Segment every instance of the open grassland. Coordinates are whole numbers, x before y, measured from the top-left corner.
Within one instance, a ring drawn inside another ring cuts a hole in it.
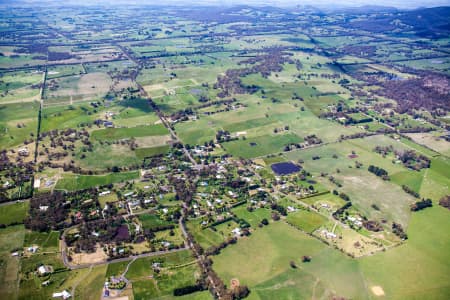
[[[43,81],[43,72],[33,71],[19,71],[15,72],[2,73],[0,76],[0,103],[28,102],[40,99],[39,98],[40,92],[39,84]]]
[[[135,300],[158,299],[177,299],[180,297],[173,297],[173,290],[176,288],[180,288],[186,286],[195,284],[195,280],[200,275],[196,265],[194,264],[178,268],[174,271],[168,270],[164,270],[157,275],[156,275],[154,279],[145,279],[143,278],[139,280],[133,281],[133,295]],[[184,297],[187,299],[192,299],[188,297]]]
[[[31,135],[36,135],[37,129],[39,105],[37,101],[32,103],[0,104],[0,144],[3,149],[19,145],[26,140],[30,139]]]
[[[47,81],[44,93],[45,103],[51,104],[58,103],[66,103],[72,99],[73,101],[82,100],[87,100],[105,96],[109,89],[112,83],[111,77],[105,73],[96,72],[98,73],[93,73],[73,76],[69,76],[52,79]]]
[[[449,211],[437,206],[414,214],[408,228],[409,239],[405,244],[373,256],[365,257],[359,260],[360,267],[366,279],[367,286],[381,286],[389,299],[448,299],[450,295],[450,288],[448,278],[450,271],[450,237],[444,229],[450,227]]]
[[[91,170],[99,170],[104,171],[109,170],[113,167],[136,167],[140,165],[141,161],[136,155],[134,151],[130,150],[130,146],[118,144],[106,145],[102,145],[97,142],[93,142],[94,150],[91,152],[83,152],[83,148],[78,148],[75,153],[76,155],[73,160],[77,163],[76,164],[84,169]]]
[[[228,142],[222,144],[226,151],[236,157],[251,158],[266,155],[283,151],[285,145],[293,143],[298,143],[303,140],[297,136],[293,134],[280,134],[278,135],[270,135],[262,136],[254,138],[249,138],[244,140],[240,140]]]
[[[156,215],[152,214],[140,214],[138,217],[138,218],[141,223],[143,228],[146,229],[152,229],[159,226],[172,224],[172,222],[169,222],[164,220],[160,218]]]
[[[335,189],[341,192],[348,194],[353,205],[365,215],[369,218],[379,219],[384,218],[407,225],[410,214],[409,205],[415,200],[411,196],[405,193],[400,186],[388,181],[384,181],[380,178],[367,171],[368,166],[372,164],[383,168],[393,175],[397,172],[404,172],[408,170],[399,164],[392,164],[391,160],[385,158],[365,148],[371,148],[370,139],[364,142],[366,140],[355,140],[339,143],[326,145],[312,149],[308,149],[291,152],[285,155],[288,159],[296,161],[300,159],[304,161],[304,167],[310,172],[322,183],[330,189]],[[328,180],[327,177],[320,177],[320,173],[326,173],[333,176],[343,187],[339,188]],[[361,168],[355,168],[355,160],[364,164]],[[354,151],[358,157],[353,159],[348,156]],[[381,210],[377,211],[372,208],[372,204],[376,204]],[[312,160],[312,156],[320,156],[320,160]],[[337,154],[337,158],[332,157]]]
[[[75,291],[75,298],[82,299],[92,300],[96,300],[100,298],[102,294],[102,288],[104,284],[105,280],[105,276],[107,268],[107,265],[97,266],[93,267],[91,271],[85,276],[83,278],[79,283]]]
[[[406,134],[411,138],[412,138],[415,142],[428,147],[448,157],[450,157],[450,142],[448,142],[441,138],[437,135],[433,133],[409,133],[411,134]]]
[[[47,72],[47,80],[61,77],[77,75],[83,74],[85,73],[84,69],[81,64],[77,64],[73,65],[62,65],[52,66],[48,67]]]
[[[263,208],[259,208],[251,212],[247,211],[246,205],[242,205],[232,210],[234,214],[235,213],[238,218],[244,219],[250,224],[253,229],[256,229],[263,219],[265,219],[269,220],[271,215],[271,211],[268,209]]]
[[[58,231],[42,232],[27,231],[25,236],[24,243],[24,247],[29,247],[35,245],[39,247],[39,252],[57,252],[59,249],[59,235],[60,235]]]
[[[205,249],[206,249],[212,246],[217,245],[224,241],[226,239],[221,234],[216,231],[214,231],[210,228],[207,228],[203,229],[200,224],[202,222],[198,220],[194,220],[187,223],[187,227],[189,231],[194,237],[197,242]]]
[[[274,297],[281,299],[293,299],[330,297],[332,295],[358,299],[368,299],[366,289],[364,285],[364,279],[358,268],[358,263],[341,253],[330,248],[321,242],[288,225],[282,221],[271,224],[260,230],[255,231],[250,237],[240,239],[237,244],[222,250],[221,254],[213,258],[214,262],[214,269],[223,279],[226,284],[230,284],[231,279],[236,278],[243,284],[248,285],[252,291],[248,299],[270,299]],[[302,255],[308,255],[312,257],[311,263],[301,263]],[[290,261],[294,261],[298,267],[294,270],[290,266]]]
[[[18,279],[20,266],[19,262],[19,258],[11,256],[11,250],[20,249],[23,245],[25,230],[22,225],[18,225],[0,229],[0,290],[2,299],[17,299],[18,293],[19,283]]]
[[[41,132],[46,132],[51,130],[58,129],[76,128],[80,125],[89,123],[94,121],[95,117],[93,113],[93,108],[86,104],[82,104],[80,105],[72,105],[68,106],[52,107],[44,108],[42,112],[41,127]]]
[[[59,180],[56,185],[56,189],[71,191],[80,189],[84,189],[92,187],[125,181],[139,178],[139,171],[132,171],[130,172],[113,173],[105,175],[78,175],[69,173],[65,174],[63,178]]]
[[[108,141],[136,137],[155,136],[168,134],[168,130],[161,124],[156,125],[146,126],[140,126],[129,128],[109,128],[98,130],[93,131],[91,137],[95,140],[103,140],[101,141],[108,140]]]
[[[311,233],[326,223],[327,219],[323,216],[319,214],[312,211],[303,210],[299,210],[298,212],[291,213],[287,216],[286,221],[290,224],[306,232]]]
[[[345,127],[324,119],[320,119],[300,101],[291,99],[294,93],[306,99],[312,98],[315,100],[316,91],[306,86],[293,83],[283,84],[282,89],[274,82],[256,75],[251,75],[244,78],[244,82],[260,86],[265,90],[263,95],[261,91],[252,95],[236,95],[237,101],[245,107],[209,115],[201,115],[199,119],[193,122],[184,122],[176,125],[176,131],[184,142],[190,144],[199,144],[213,139],[217,130],[226,130],[232,133],[244,132],[247,138],[256,137],[270,133],[277,129],[281,129],[288,125],[290,132],[302,137],[312,134],[317,134],[324,142],[336,141],[341,134],[351,134],[362,130],[355,127]],[[216,107],[212,106],[201,111],[215,111]],[[277,99],[275,101],[269,99]]]
[[[17,224],[18,223],[22,223],[26,216],[28,212],[29,206],[29,201],[24,201],[26,202],[22,202],[4,205],[0,206],[0,224],[9,225],[13,223]]]
[[[155,156],[167,153],[169,151],[170,147],[171,146],[165,145],[167,146],[160,146],[148,148],[140,148],[136,149],[135,154],[136,152],[136,157],[142,160],[143,159],[149,157]]]
[[[55,254],[34,254],[31,256],[21,259],[21,266],[20,275],[21,277],[19,295],[18,299],[46,299],[50,298],[55,289],[59,289],[70,275],[69,271],[65,269],[60,257]],[[36,272],[37,268],[42,265],[52,266],[54,273],[44,277],[39,277]],[[50,284],[46,286],[42,286],[42,282],[46,280],[50,280]]]

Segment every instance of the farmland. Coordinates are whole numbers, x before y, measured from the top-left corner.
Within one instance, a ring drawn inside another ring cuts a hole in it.
[[[450,299],[450,241],[448,237],[450,197],[450,82],[449,7],[430,7],[424,0],[420,8],[371,7],[319,9],[309,5],[263,6],[228,4],[182,5],[130,3],[62,3],[55,1],[17,1],[0,4],[0,299],[47,299],[70,294],[71,299],[380,299]]]

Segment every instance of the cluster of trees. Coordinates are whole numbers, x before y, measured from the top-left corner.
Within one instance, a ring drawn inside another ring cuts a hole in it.
[[[432,207],[432,200],[430,199],[423,199],[420,201],[418,201],[414,203],[411,207],[411,211],[418,211],[424,209],[428,207]]]
[[[383,229],[382,225],[378,222],[374,220],[363,221],[363,225],[367,230],[371,231],[376,232],[382,231]]]
[[[48,60],[51,61],[67,60],[69,59],[76,58],[76,56],[69,52],[57,52],[49,51],[48,54]]]
[[[390,179],[387,171],[380,167],[374,166],[375,165],[371,165],[368,167],[368,171],[374,174],[379,177],[380,177],[384,180],[388,180]]]
[[[204,290],[204,289],[203,285],[199,284],[195,284],[197,285],[191,285],[179,288],[175,288],[173,292],[173,295],[176,296],[181,296],[194,293],[195,292]]]
[[[225,75],[218,76],[217,81],[214,85],[214,90],[219,88],[222,90],[217,96],[222,98],[234,94],[254,93],[260,88],[256,86],[246,86],[242,84],[241,77],[243,77],[251,74],[260,73],[265,79],[273,72],[280,72],[283,68],[283,64],[288,63],[294,63],[290,58],[291,54],[283,51],[283,48],[277,47],[274,48],[266,49],[266,54],[255,56],[239,63],[242,64],[251,65],[244,68],[234,69],[230,69],[226,71]]]
[[[340,220],[344,219],[344,215],[346,212],[346,210],[352,206],[352,204],[349,200],[349,202],[345,203],[342,207],[336,210],[332,215],[336,220]]]
[[[382,155],[384,157],[390,153],[395,151],[392,145],[388,145],[390,146],[377,146],[372,150],[375,152]]]
[[[222,142],[226,142],[238,139],[236,138],[232,138],[229,131],[223,130],[218,130],[218,132],[216,134],[216,138],[217,142],[221,143]]]
[[[410,168],[417,171],[423,168],[429,168],[431,163],[431,160],[427,157],[421,154],[417,154],[414,150],[407,150],[403,151],[396,151],[395,153],[398,159],[402,162],[405,167]]]
[[[442,110],[449,111],[450,109],[450,87],[448,84],[448,78],[443,75],[434,73],[427,71],[422,71],[418,77],[405,80],[398,80],[380,81],[379,83],[382,87],[382,89],[377,90],[378,95],[393,99],[398,103],[397,108],[398,112],[403,113],[413,113],[414,110],[419,110],[423,108],[432,111]]]
[[[64,193],[57,191],[53,193],[46,193],[35,195],[30,201],[29,215],[27,217],[24,222],[26,228],[34,231],[38,231],[42,232],[52,230],[57,230],[62,229],[68,225],[65,221],[69,212],[70,204],[66,204]]]
[[[0,153],[0,190],[3,190],[3,195],[5,196],[0,196],[0,202],[9,200],[10,198],[15,199],[14,193],[11,198],[6,191],[9,190],[22,186],[22,187],[31,182],[32,177],[34,173],[34,162],[30,161],[26,162],[22,156],[18,155],[13,161],[8,154],[7,150],[2,150]],[[28,197],[31,195],[24,190],[23,189],[22,197]],[[4,186],[7,181],[9,183]]]
[[[132,237],[129,233],[127,226],[123,224],[125,220],[121,217],[108,217],[110,218],[95,220],[96,221],[85,222],[81,224],[78,235],[67,235],[65,238],[67,245],[75,247],[75,252],[79,252],[83,251],[88,252],[94,252],[96,248],[96,243],[109,243],[113,242],[117,243],[128,242],[132,242]],[[98,236],[91,233],[93,232],[99,233]]]
[[[443,197],[442,197],[439,202],[439,206],[440,204],[441,206],[446,208],[450,210],[450,195],[448,195]]]
[[[409,187],[405,185],[402,185],[402,189],[407,193],[415,197],[416,198],[420,198],[420,197],[419,193],[413,190]]]
[[[392,227],[392,232],[403,240],[406,240],[408,238],[406,233],[405,233],[403,228],[402,225],[397,223],[393,222]]]
[[[194,195],[196,191],[195,173],[190,170],[186,170],[184,180],[180,177],[176,177],[171,174],[169,176],[169,183],[174,187],[176,195],[176,199],[184,201],[189,207]]]
[[[44,193],[35,195],[30,201],[29,216],[24,220],[25,227],[37,231],[57,230],[87,221],[98,219],[100,217],[98,213],[95,213],[99,207],[98,196],[98,190],[93,188],[71,192],[66,192],[56,191],[52,193]],[[69,213],[74,212],[73,215]]]
[[[205,255],[209,256],[212,255],[216,255],[220,254],[220,251],[225,248],[229,245],[234,244],[237,242],[237,238],[235,237],[231,237],[224,241],[218,245],[214,245],[205,250]],[[247,231],[248,233],[248,230]]]
[[[272,203],[271,205],[271,209],[277,212],[283,216],[287,216],[287,209],[283,206],[279,204],[275,203]]]
[[[359,132],[361,133],[357,133],[349,135],[341,135],[338,140],[338,141],[342,141],[352,139],[356,139],[363,138],[369,136],[375,135],[377,133],[369,132]]]

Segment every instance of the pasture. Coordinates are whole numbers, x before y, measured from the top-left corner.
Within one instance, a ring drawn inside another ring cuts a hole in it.
[[[2,296],[6,299],[17,299],[18,294],[19,282],[18,283],[20,266],[19,257],[11,257],[11,251],[22,248],[25,234],[25,230],[22,224],[15,226],[10,226],[6,228],[0,229],[0,288]]]
[[[93,140],[104,141],[108,141],[133,138],[149,136],[153,136],[166,135],[168,134],[168,130],[161,124],[156,125],[144,126],[139,126],[128,128],[109,128],[98,130],[92,131],[91,137]]]
[[[304,210],[300,210],[293,213],[288,214],[286,221],[290,224],[310,234],[323,225],[328,221],[325,217],[319,214],[312,211]]]
[[[79,175],[68,173],[64,174],[62,178],[58,180],[55,188],[62,190],[72,191],[80,189],[84,189],[96,186],[106,185],[108,184],[126,181],[136,179],[140,176],[138,171],[132,171],[130,172],[112,173],[105,175]]]
[[[240,239],[237,244],[226,248],[217,256],[213,257],[214,264],[213,268],[228,285],[232,278],[237,278],[241,284],[248,285],[252,292],[249,299],[270,299],[271,295],[281,298],[297,297],[301,296],[307,298],[314,297],[329,297],[333,295],[367,300],[368,296],[363,277],[359,270],[357,262],[317,240],[288,225],[282,221],[272,223],[260,230],[255,231],[250,237]],[[312,256],[311,263],[301,263],[302,255]],[[294,270],[290,266],[290,261],[294,261],[298,267]],[[251,261],[247,257],[252,257]]]
[[[39,103],[37,102],[28,103],[0,104],[0,144],[3,149],[20,145],[31,137],[36,134],[37,130]]]
[[[25,202],[20,202],[16,203],[1,205],[0,208],[0,224],[8,225],[13,224],[21,224],[25,218],[28,212],[29,206],[29,202],[27,201],[23,201]]]

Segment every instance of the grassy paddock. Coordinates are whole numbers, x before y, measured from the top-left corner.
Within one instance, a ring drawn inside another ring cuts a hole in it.
[[[130,171],[132,172],[111,173],[107,175],[82,175],[68,174],[58,181],[56,185],[56,189],[73,191],[73,190],[90,188],[91,187],[103,185],[125,181],[139,178],[139,171]]]
[[[9,224],[16,223],[23,223],[23,221],[27,214],[29,207],[29,203],[27,200],[26,202],[22,202],[4,205],[0,206],[0,224],[11,225]]]

